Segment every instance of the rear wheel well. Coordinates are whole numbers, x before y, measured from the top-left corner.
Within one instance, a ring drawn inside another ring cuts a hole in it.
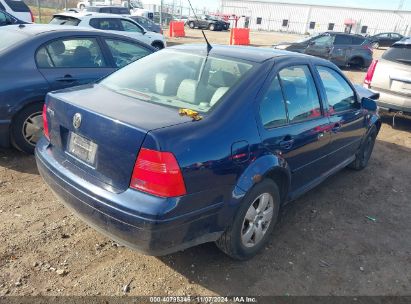
[[[362,57],[358,56],[354,56],[356,57],[352,57],[349,62],[350,65],[354,65],[362,68],[363,66],[364,68],[365,61]]]
[[[156,40],[157,41],[152,42],[151,46],[152,46],[158,49],[163,49],[164,47],[164,43],[160,41]]]
[[[283,203],[286,201],[289,188],[289,181],[288,177],[286,173],[279,170],[273,170],[266,174],[266,178],[268,178],[275,182],[280,192],[281,203]]]

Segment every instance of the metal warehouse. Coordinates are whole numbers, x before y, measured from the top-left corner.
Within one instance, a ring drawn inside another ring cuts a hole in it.
[[[248,0],[221,0],[221,13],[229,15],[234,14],[238,16],[243,16],[239,22],[239,26],[248,27],[253,30],[272,31],[280,31],[292,33],[311,34],[327,31],[333,31],[348,32],[360,34],[368,34],[373,35],[377,33],[388,32],[397,32],[404,35],[411,35],[411,11],[370,9],[338,6],[315,5]]]

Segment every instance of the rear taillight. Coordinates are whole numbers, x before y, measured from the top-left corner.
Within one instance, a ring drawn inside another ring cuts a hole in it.
[[[373,47],[371,45],[365,44],[367,45],[363,45],[362,48],[367,50],[371,53],[373,53]]]
[[[47,108],[46,104],[44,104],[43,109],[42,118],[43,116],[43,131],[45,136],[48,140],[50,139],[49,134],[48,122],[47,117]]]
[[[130,186],[132,188],[158,196],[163,197],[174,197],[186,194],[186,190],[181,170],[176,159],[172,153],[168,152],[163,152],[142,148],[139,153],[133,171]]]
[[[31,10],[30,11],[31,20],[34,24],[35,20],[34,16]]]
[[[368,69],[367,73],[364,80],[364,84],[365,84],[369,87],[371,86],[371,82],[375,71],[378,60],[373,60],[371,64]]]

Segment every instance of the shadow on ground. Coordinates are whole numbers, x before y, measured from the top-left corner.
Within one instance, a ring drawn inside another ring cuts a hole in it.
[[[36,165],[34,156],[19,151],[14,149],[0,149],[0,168],[5,168],[17,171],[24,173],[33,174],[38,174],[37,166]]]

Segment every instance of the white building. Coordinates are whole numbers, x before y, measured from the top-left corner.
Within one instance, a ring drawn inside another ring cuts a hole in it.
[[[221,0],[221,12],[224,14],[243,16],[238,23],[239,27],[248,27],[253,30],[272,31],[280,31],[303,34],[308,33],[312,34],[327,31],[351,31],[351,33],[366,34],[373,35],[377,33],[388,32],[397,32],[407,36],[411,35],[411,11],[400,11],[358,8],[336,6],[314,5],[264,1],[252,0]]]

